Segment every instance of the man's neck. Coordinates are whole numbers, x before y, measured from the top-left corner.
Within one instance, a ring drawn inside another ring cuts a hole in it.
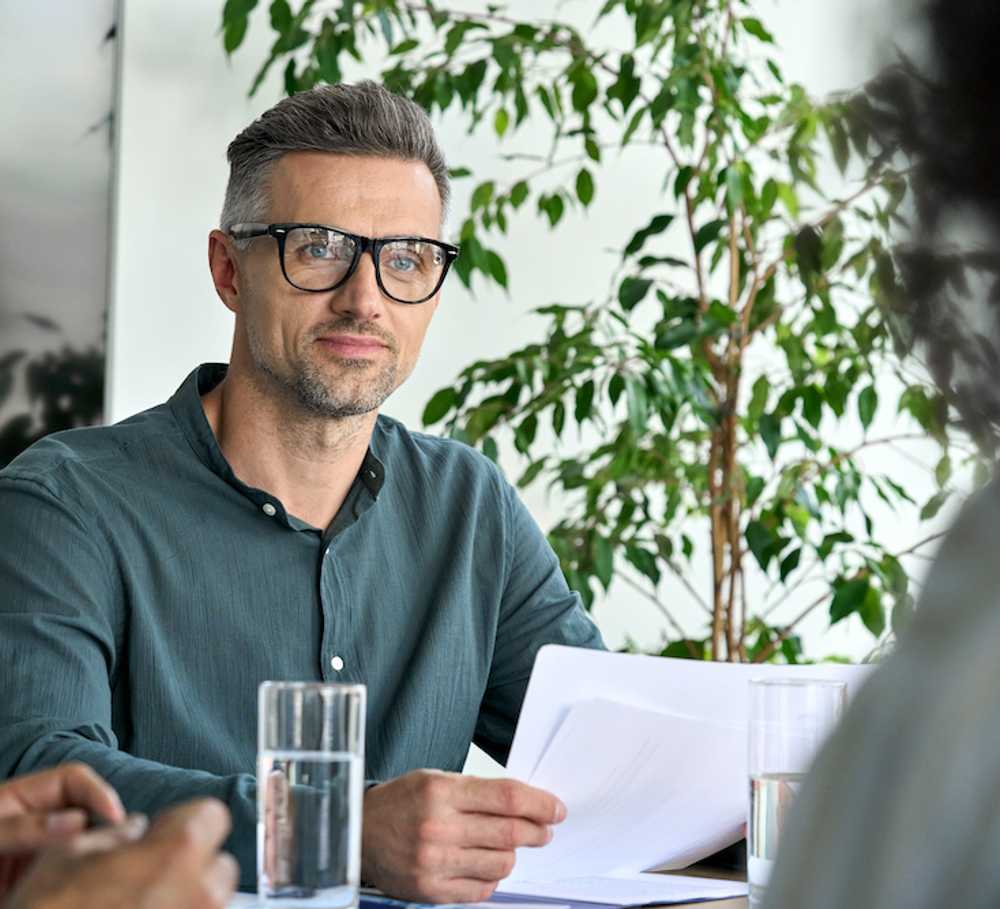
[[[238,373],[230,372],[223,381],[202,398],[205,414],[224,456],[239,479],[248,485],[265,490],[280,499],[289,513],[314,526],[324,529],[330,524],[344,502],[364,460],[378,412],[340,419],[321,418],[305,412],[295,403],[264,392]]]

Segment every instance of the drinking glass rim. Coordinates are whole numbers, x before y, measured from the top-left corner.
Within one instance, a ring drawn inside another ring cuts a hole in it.
[[[321,682],[299,681],[278,681],[268,680],[260,683],[259,690],[270,689],[301,690],[334,690],[345,691],[354,690],[361,692],[366,691],[366,685],[362,683],[350,682]]]
[[[789,679],[783,679],[763,677],[749,679],[749,684],[761,686],[784,687],[817,687],[846,688],[848,683],[844,680],[813,678]]]

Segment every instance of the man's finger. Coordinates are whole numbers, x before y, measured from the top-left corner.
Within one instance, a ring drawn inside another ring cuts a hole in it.
[[[497,883],[468,878],[454,878],[443,883],[434,895],[434,899],[438,902],[445,901],[452,903],[475,903],[488,900],[495,889]]]
[[[42,772],[12,779],[0,785],[0,817],[9,817],[16,814],[58,811],[62,809],[77,808],[92,813],[113,823],[121,823],[125,818],[125,812],[117,793],[88,766],[77,763],[71,763]]]
[[[220,909],[227,904],[235,889],[239,878],[239,866],[234,857],[226,853],[221,853],[214,858],[205,873],[204,882],[210,896]]]
[[[566,810],[562,802],[550,793],[515,780],[501,779],[484,779],[469,777],[461,780],[456,806],[461,810],[510,817],[520,817],[545,825],[559,823],[565,818]]]
[[[155,820],[144,842],[155,846],[162,845],[172,848],[179,840],[189,844],[197,853],[208,854],[214,853],[225,839],[231,828],[231,821],[228,809],[221,801],[209,798],[189,802],[162,814]]]
[[[73,809],[59,812],[34,812],[0,818],[0,854],[16,855],[22,853],[35,851],[45,846],[62,841],[84,829],[87,822],[87,814],[81,810]]]
[[[455,825],[455,842],[459,845],[492,849],[510,850],[527,846],[535,847],[546,845],[552,838],[552,830],[550,826],[515,817],[501,817],[490,814],[463,814]]]
[[[123,823],[82,833],[73,840],[70,849],[73,855],[84,855],[108,851],[138,840],[142,837],[148,826],[148,820],[145,815],[139,814],[130,815]]]
[[[443,870],[447,876],[495,883],[507,877],[513,869],[515,858],[514,851],[481,849],[464,849],[457,852],[454,863]]]

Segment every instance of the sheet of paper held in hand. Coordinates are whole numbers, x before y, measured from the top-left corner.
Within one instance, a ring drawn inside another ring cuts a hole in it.
[[[587,898],[570,882],[589,877],[594,901],[630,903],[718,897],[745,893],[745,885],[688,878],[679,879],[639,873],[651,868],[682,868],[742,838],[747,799],[747,685],[751,678],[777,677],[839,679],[848,683],[848,696],[852,698],[873,667],[826,664],[806,666],[762,666],[708,663],[548,646],[539,651],[507,766],[508,775],[557,794],[567,805],[568,819],[555,828],[553,841],[542,849],[519,849],[515,872],[498,888],[504,892],[569,899]],[[684,881],[684,894],[669,893]]]

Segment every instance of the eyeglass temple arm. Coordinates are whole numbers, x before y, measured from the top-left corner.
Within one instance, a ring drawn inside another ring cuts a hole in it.
[[[269,227],[267,224],[251,222],[233,224],[227,232],[233,239],[248,239],[259,236],[267,235],[269,232]]]

